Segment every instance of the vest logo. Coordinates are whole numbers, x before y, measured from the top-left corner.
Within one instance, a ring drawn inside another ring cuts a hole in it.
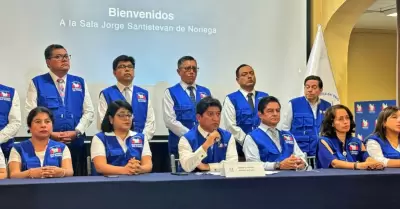
[[[138,102],[147,102],[147,100],[146,95],[140,92],[138,93],[137,94],[137,98]]]
[[[78,91],[82,92],[82,84],[81,86],[80,82],[74,81],[72,83],[72,91]]]
[[[348,144],[348,148],[352,156],[353,155],[357,155],[359,152],[359,146],[358,144],[354,142],[351,142]]]
[[[357,138],[361,140],[362,141],[363,141],[363,137],[362,134],[357,134]]]
[[[0,101],[11,101],[11,95],[9,91],[0,91]]]
[[[356,107],[356,113],[362,114],[363,113],[363,109],[361,104],[357,104]]]
[[[284,136],[283,134],[283,137],[286,143],[289,144],[294,144],[294,140],[292,136],[290,135],[285,134]]]
[[[62,157],[63,154],[62,151],[60,147],[51,147],[50,150],[50,156],[51,158],[56,157]]]
[[[383,110],[388,107],[387,103],[382,103],[381,110]]]
[[[199,92],[200,98],[201,99],[202,99],[208,96],[208,94],[204,92]]]
[[[376,109],[374,104],[369,104],[369,113],[373,113],[371,114],[375,113],[375,111]]]
[[[320,114],[324,115],[326,111],[320,110]]]
[[[369,124],[367,120],[363,120],[362,123],[362,129],[368,129],[369,125]]]
[[[218,148],[224,148],[228,146],[228,144],[224,143],[219,143]]]
[[[133,138],[132,136],[131,142],[131,146],[134,148],[142,148],[143,146],[142,142],[144,141],[138,136],[134,136]]]

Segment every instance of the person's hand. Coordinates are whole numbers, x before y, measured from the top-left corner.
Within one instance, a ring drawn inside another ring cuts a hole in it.
[[[209,165],[208,164],[200,163],[197,167],[199,170],[204,171],[209,171],[210,169]]]
[[[376,170],[383,170],[384,168],[384,167],[383,163],[377,161],[373,159],[369,159],[371,160],[367,160],[366,162],[360,163],[357,164],[357,169]]]
[[[134,158],[132,158],[132,160],[131,158],[125,166],[124,165],[124,170],[123,174],[128,175],[134,175],[139,174],[139,172],[141,168],[140,161]]]
[[[66,138],[70,138],[72,140],[76,139],[77,133],[76,131],[66,131],[64,132],[63,133],[63,137]]]
[[[48,178],[62,177],[65,176],[65,170],[61,168],[54,166],[47,166],[42,168],[43,174],[42,172],[43,176],[43,177]]]
[[[218,131],[216,130],[215,130],[207,136],[206,140],[203,144],[202,146],[205,152],[206,151],[207,151],[209,147],[211,147],[216,141],[216,140],[221,138],[221,137]]]
[[[62,138],[63,132],[53,132],[50,134],[50,138],[57,141],[63,141],[61,140],[63,137]]]
[[[306,164],[300,157],[296,157],[296,170],[304,170],[304,169],[306,165]]]
[[[284,170],[291,170],[296,169],[298,160],[295,156],[291,155],[291,156],[280,162],[280,166],[279,169]]]
[[[40,168],[35,168],[29,169],[29,177],[32,178],[44,178],[43,174],[43,170],[42,167],[38,167]]]

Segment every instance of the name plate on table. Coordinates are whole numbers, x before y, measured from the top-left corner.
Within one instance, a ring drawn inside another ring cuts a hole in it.
[[[264,168],[262,162],[228,162],[230,163],[225,162],[224,164],[223,162],[223,168],[221,174],[223,176],[228,177],[226,178],[237,177],[254,177],[265,176]]]

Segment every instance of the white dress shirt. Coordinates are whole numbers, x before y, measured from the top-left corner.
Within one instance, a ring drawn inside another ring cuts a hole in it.
[[[17,162],[21,163],[21,157],[19,153],[17,152],[15,148],[12,148],[10,154],[8,163],[13,162]],[[47,147],[46,145],[45,151],[37,152],[35,151],[36,156],[38,157],[40,161],[41,167],[43,167],[44,158],[46,153]],[[63,149],[62,160],[68,159],[71,159],[71,155],[68,146],[65,146],[64,151]]]
[[[203,159],[207,157],[207,152],[201,146],[193,152],[193,150],[190,144],[186,138],[182,136],[179,141],[178,146],[179,156],[179,160],[182,167],[186,172],[190,172],[194,170],[201,163]],[[238,162],[238,156],[234,137],[232,135],[228,143],[226,155],[226,162]],[[212,163],[208,164],[210,168],[210,171],[215,171],[220,172],[223,162],[218,163]],[[198,129],[201,135],[205,138],[210,134],[201,128],[199,124]],[[212,147],[208,148],[212,150]]]
[[[164,122],[167,128],[173,132],[173,133],[179,137],[183,136],[185,134],[190,130],[184,126],[181,122],[176,120],[176,114],[174,108],[174,102],[170,94],[170,93],[169,89],[166,89],[164,95],[162,106],[163,112],[163,116]],[[189,85],[181,81],[180,84],[185,91],[188,95],[190,98],[190,91],[188,88]],[[193,84],[194,89],[194,93],[196,97],[196,91],[197,87],[196,84]]]
[[[230,100],[228,96],[227,96],[224,101],[222,110],[221,115],[221,125],[220,127],[230,132],[234,137],[239,144],[242,145],[246,136],[246,134],[238,125],[237,127],[236,115],[236,111],[234,106]],[[255,103],[255,90],[251,91],[253,92],[248,92],[243,89],[238,90],[243,94],[244,98],[248,101],[248,97],[246,96],[250,93],[253,93],[252,97],[253,99],[253,103]]]
[[[293,117],[293,113],[292,104],[290,101],[288,104],[287,110],[285,113],[283,122],[280,127],[281,130],[290,131]],[[318,97],[318,101],[314,104],[311,103],[307,100],[312,110],[314,118],[315,120],[317,117],[318,105],[319,105],[321,101]]]
[[[250,135],[247,135],[243,145],[243,151],[248,162],[261,162],[258,146]],[[279,133],[277,129],[275,127],[274,132],[275,130],[277,137],[276,138],[272,136],[271,135],[268,130],[272,127],[268,126],[262,123],[261,123],[259,127],[262,131],[266,132],[267,135],[271,138],[273,142],[277,147],[280,152],[282,152],[282,149],[279,137]],[[300,157],[306,164],[307,166],[307,162],[304,154],[299,147],[295,139],[296,138],[293,138],[294,144],[294,148],[293,153],[296,157]],[[276,162],[264,162],[264,169],[267,170],[274,170]]]
[[[94,120],[94,109],[88,89],[88,87],[85,82],[84,84],[85,88],[85,95],[83,105],[83,114],[78,124],[75,128],[75,130],[79,131],[82,135],[84,133]],[[28,89],[25,105],[25,111],[28,113],[37,106],[37,90],[32,80],[31,79]],[[57,89],[57,79],[59,79],[53,72],[49,71],[50,74],[54,82],[54,84]],[[66,84],[67,80],[67,75],[60,79],[64,79],[64,85]],[[65,90],[65,85],[64,88]]]
[[[8,117],[8,123],[0,132],[0,144],[6,143],[10,139],[14,137],[18,132],[20,127],[21,127],[21,116],[20,101],[19,96],[16,90],[14,92],[14,96],[12,102],[10,111]]]
[[[0,150],[0,169],[4,168],[2,169],[6,168],[6,164],[4,155],[1,148]]]
[[[155,121],[154,109],[153,109],[150,98],[146,98],[148,99],[148,107],[146,120],[145,125],[143,132],[146,136],[146,138],[150,141],[153,137],[155,133],[156,128]],[[97,125],[99,130],[101,130],[101,124],[103,120],[107,110],[108,106],[107,102],[102,92],[99,97],[98,114],[98,118]],[[116,86],[118,86],[117,87],[123,96],[123,92],[126,87],[122,84],[118,82]],[[134,87],[132,83],[129,87],[130,98],[132,98],[133,89]]]
[[[104,144],[96,135],[92,137],[91,148],[91,159],[93,160],[95,157],[100,156],[106,156],[106,149]],[[113,132],[105,133],[106,136],[116,136],[116,137],[118,141],[124,152],[125,153],[126,153],[128,148],[126,144],[126,140],[130,137],[136,135],[137,133],[133,131],[129,131],[129,133],[124,140],[115,135],[115,133]],[[149,143],[145,135],[144,143],[141,156],[152,156],[151,149],[150,151]]]
[[[368,140],[366,146],[367,151],[370,157],[371,157],[377,161],[383,163],[386,168],[389,160],[391,160],[385,157],[384,156],[380,145],[377,141],[373,140]],[[395,148],[399,153],[400,151],[400,146],[399,144],[397,148]]]

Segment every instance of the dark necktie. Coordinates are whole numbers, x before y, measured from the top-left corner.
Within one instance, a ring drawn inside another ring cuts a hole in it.
[[[248,93],[247,97],[249,105],[250,105],[252,111],[253,109],[254,111],[254,104],[252,96],[253,96],[253,93]]]
[[[190,94],[190,98],[193,104],[197,103],[196,102],[194,91],[194,87],[192,86],[188,86],[187,89],[189,90]]]

